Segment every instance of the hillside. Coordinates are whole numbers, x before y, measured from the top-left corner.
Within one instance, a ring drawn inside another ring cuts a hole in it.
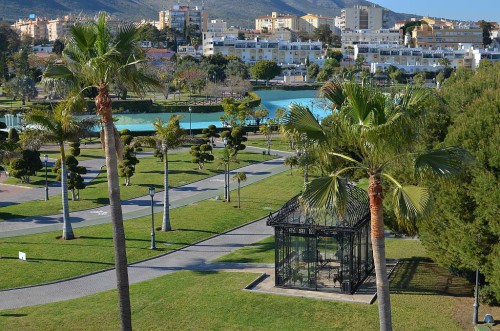
[[[40,17],[47,17],[52,18],[66,14],[70,12],[77,15],[92,14],[100,10],[104,10],[120,18],[126,18],[131,20],[150,19],[158,20],[158,11],[163,10],[179,2],[176,0],[0,0],[0,19],[11,22],[22,17],[26,18],[29,14],[33,13]],[[230,24],[245,27],[253,27],[255,17],[262,15],[269,14],[273,11],[301,15],[309,13],[332,17],[340,14],[341,8],[350,7],[356,4],[372,4],[368,1],[360,0],[253,0],[249,6],[249,0],[205,0],[204,5],[209,14],[209,18],[221,18],[227,20]],[[392,26],[395,21],[409,16],[388,11],[386,15],[387,26]],[[201,5],[201,0],[193,1],[190,5]]]

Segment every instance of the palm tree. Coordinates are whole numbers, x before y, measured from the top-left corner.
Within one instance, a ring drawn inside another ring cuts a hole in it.
[[[296,156],[290,156],[286,158],[285,157],[284,164],[285,166],[289,166],[290,168],[290,174],[292,177],[293,173],[293,167],[294,167],[298,166],[299,162],[298,157]]]
[[[430,206],[430,192],[427,188],[411,185],[403,185],[390,174],[391,166],[405,162],[412,164],[416,171],[448,177],[460,171],[468,153],[459,147],[452,147],[426,151],[418,151],[418,135],[421,128],[423,113],[422,104],[427,96],[425,90],[408,87],[405,91],[394,97],[389,97],[368,87],[364,87],[351,82],[328,82],[322,89],[324,96],[330,100],[337,111],[333,113],[330,127],[321,126],[308,109],[297,104],[293,107],[287,119],[287,125],[307,134],[308,138],[315,141],[324,148],[323,152],[351,163],[351,166],[333,170],[329,176],[317,178],[306,185],[302,198],[308,208],[335,208],[340,212],[345,211],[346,193],[345,181],[341,179],[341,175],[359,168],[369,177],[369,194],[371,217],[371,237],[376,277],[377,295],[379,302],[380,330],[392,330],[390,297],[385,252],[383,208],[383,179],[386,187],[392,187],[392,202],[395,213],[399,221],[414,227],[417,217],[424,215]],[[338,153],[340,149],[350,151],[350,154]]]
[[[180,147],[185,138],[185,134],[184,130],[180,128],[179,121],[182,117],[178,115],[172,115],[168,123],[165,126],[163,120],[159,119],[153,124],[156,131],[156,137],[161,143],[161,147],[163,155],[164,167],[164,209],[162,226],[161,231],[172,231],[169,214],[169,179],[168,156],[168,150]]]
[[[241,208],[240,199],[240,190],[241,182],[243,182],[247,180],[247,176],[246,176],[245,172],[237,172],[237,173],[233,175],[233,180],[237,180],[238,184],[238,208]]]
[[[73,113],[84,108],[80,98],[72,96],[56,105],[53,111],[32,110],[25,114],[26,120],[31,124],[36,125],[44,141],[57,143],[59,145],[61,158],[61,179],[62,199],[63,221],[63,230],[62,239],[68,240],[74,239],[74,235],[69,215],[68,196],[68,182],[64,142],[73,140],[97,124],[94,120],[78,120],[74,118]]]
[[[125,237],[120,197],[120,189],[117,165],[122,156],[122,147],[120,138],[113,122],[109,89],[113,81],[118,80],[122,82],[129,88],[139,94],[143,94],[146,88],[152,86],[160,86],[157,82],[143,73],[138,66],[144,59],[144,55],[139,46],[140,35],[137,26],[131,24],[118,27],[114,35],[107,24],[106,13],[100,12],[95,21],[79,23],[71,27],[63,54],[64,64],[50,65],[45,72],[43,77],[66,79],[72,80],[85,89],[92,87],[97,88],[98,94],[95,100],[98,115],[101,115],[102,130],[101,137],[105,150],[108,185],[113,232],[115,262],[120,309],[121,329],[126,330],[132,329]]]

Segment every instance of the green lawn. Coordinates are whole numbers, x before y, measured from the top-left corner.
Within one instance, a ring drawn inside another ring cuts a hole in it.
[[[257,276],[253,273],[200,272],[182,271],[131,286],[131,296],[134,328],[138,330],[364,330],[378,330],[378,311],[377,304],[370,305],[336,302],[249,292],[241,290]],[[417,331],[425,330],[450,331],[463,329],[455,318],[455,310],[463,298],[448,292],[446,283],[442,283],[442,274],[452,281],[457,279],[441,269],[439,275],[427,274],[428,268],[418,265],[404,265],[395,276],[405,281],[393,288],[392,300],[394,330]],[[119,328],[117,297],[115,290],[78,299],[28,308],[4,311],[0,315],[0,329],[11,330],[21,329],[26,330],[115,330]],[[418,241],[388,240],[388,248],[394,245],[394,251],[402,248],[405,252],[399,257],[406,257],[410,251],[416,254],[413,258],[418,258],[422,249]],[[414,291],[414,283],[427,288],[426,292]],[[433,279],[433,284],[421,283],[422,279]]]
[[[175,231],[165,233],[158,231],[156,235],[158,251],[150,251],[150,217],[144,217],[127,221],[125,223],[128,257],[130,262],[146,259],[206,238],[267,215],[272,210],[277,210],[288,200],[299,192],[302,186],[302,178],[298,176],[290,177],[286,172],[242,188],[241,193],[242,209],[234,208],[237,204],[236,198],[229,204],[219,201],[209,200],[171,210],[171,221]],[[8,288],[51,281],[113,267],[113,248],[111,223],[75,229],[75,234],[79,239],[65,241],[56,239],[61,233],[55,232],[10,238],[0,240],[0,288]],[[29,262],[20,261],[17,257],[19,251],[27,252]],[[160,226],[162,214],[155,214],[156,225]],[[268,189],[279,186],[279,190]]]
[[[291,150],[288,143],[283,140],[280,135],[275,135],[272,137],[271,144],[271,150],[275,150],[291,152],[296,152],[295,150]],[[250,133],[248,141],[245,143],[249,146],[258,147],[267,149],[267,139],[264,137],[252,137],[252,133],[251,135]]]
[[[169,155],[169,182],[171,187],[179,186],[219,174],[223,170],[217,169],[218,165],[217,158],[223,152],[219,149],[215,149],[214,153],[216,160],[215,162],[207,163],[203,169],[199,170],[196,164],[191,162],[192,156],[187,153],[177,153]],[[136,167],[136,174],[131,178],[132,186],[122,186],[120,192],[122,200],[125,200],[148,194],[148,187],[153,186],[158,190],[163,190],[163,165],[158,158],[150,157],[140,158],[140,162]],[[0,219],[6,220],[16,218],[48,215],[60,213],[61,208],[61,196],[57,195],[42,203],[38,201],[32,201],[0,208]],[[107,183],[106,172],[102,171],[97,178],[90,183],[85,189],[80,191],[80,201],[69,201],[70,211],[80,210],[98,207],[109,203],[107,188]],[[239,163],[231,163],[231,170],[240,167],[253,163],[260,162],[264,159],[261,154],[242,151],[238,155]]]

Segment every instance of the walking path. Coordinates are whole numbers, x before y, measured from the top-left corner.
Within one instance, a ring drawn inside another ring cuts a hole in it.
[[[224,183],[224,174],[214,176],[179,187],[170,188],[170,207],[171,209],[223,195]],[[56,231],[61,229],[62,219],[62,214],[52,215],[15,219],[0,222],[0,238],[12,237],[17,236],[45,232]],[[273,175],[286,171],[283,158],[279,158],[265,162],[249,165],[230,172],[243,171],[247,174],[247,181],[242,183],[242,186],[249,185]],[[73,212],[70,214],[72,225],[75,228],[111,222],[109,205],[101,207]],[[148,194],[134,199],[122,201],[122,207],[124,220],[150,215],[151,198]],[[161,202],[162,196],[159,191],[155,196],[155,212],[160,212],[162,208]],[[284,152],[273,151],[273,154],[280,156],[290,155],[290,153]],[[264,149],[248,147],[247,150],[261,151]],[[237,188],[233,184],[232,188]]]
[[[208,262],[241,248],[264,239],[273,234],[273,228],[266,226],[266,217],[259,220],[184,248],[159,257],[129,265],[128,271],[130,284],[152,279],[181,270],[216,270],[224,269],[227,265],[218,263],[211,266]],[[81,297],[117,288],[115,270],[111,269],[93,274],[43,285],[0,291],[0,309],[11,309],[62,301]],[[269,268],[269,265],[239,264],[230,264],[232,269],[237,268],[244,269]]]

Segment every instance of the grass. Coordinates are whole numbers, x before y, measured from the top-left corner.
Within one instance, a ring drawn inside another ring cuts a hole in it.
[[[136,167],[136,174],[131,178],[132,186],[121,186],[121,199],[125,200],[148,194],[148,187],[153,186],[158,190],[163,190],[163,163],[153,157],[140,158],[140,162]],[[177,153],[169,155],[169,181],[170,187],[180,186],[218,174],[223,171],[217,168],[217,161],[206,164],[203,170],[199,170],[196,164],[191,162],[191,155],[187,153]],[[4,207],[0,211],[0,219],[6,220],[18,218],[49,215],[61,213],[61,195],[57,195],[42,203],[38,201],[32,201]],[[80,191],[80,201],[69,201],[70,211],[74,211],[98,207],[109,204],[106,173],[102,171],[85,189]],[[263,157],[257,153],[242,151],[238,155],[239,163],[231,163],[231,169],[262,161]],[[223,152],[217,148],[214,153],[216,159]]]
[[[150,250],[150,217],[144,217],[131,220],[125,222],[128,258],[132,262],[149,258],[209,237],[267,215],[270,210],[277,210],[288,200],[300,191],[303,179],[298,176],[290,177],[286,172],[245,187],[241,189],[242,208],[238,210],[236,199],[229,205],[220,201],[210,200],[171,210],[171,220],[174,231],[165,233],[158,231],[156,237],[158,250],[154,251]],[[111,223],[75,229],[75,234],[79,239],[67,241],[55,239],[61,232],[55,232],[10,238],[0,240],[0,288],[7,288],[47,282],[113,267],[113,248]],[[27,252],[28,262],[17,260],[18,251]],[[159,227],[162,214],[154,215]],[[281,189],[273,191],[273,187]]]
[[[279,135],[275,135],[272,137],[271,144],[271,150],[285,151],[290,152],[295,152],[295,150],[291,150],[288,143],[283,140]],[[254,137],[250,134],[246,143],[249,146],[258,147],[267,149],[267,139],[264,137],[256,136]]]
[[[241,291],[247,284],[257,277],[253,273],[200,272],[182,271],[148,281],[139,283],[131,286],[131,294],[134,328],[140,330],[299,330],[307,329],[322,330],[378,330],[378,304],[367,305],[307,299]],[[394,330],[416,331],[425,330],[462,330],[466,327],[458,323],[456,309],[465,298],[449,292],[445,284],[441,283],[441,274],[454,281],[458,278],[448,275],[444,269],[436,267],[440,275],[427,275],[428,269],[421,265],[409,266],[404,265],[395,275],[397,286],[392,280],[393,288],[392,300]],[[117,297],[114,290],[69,301],[19,309],[2,311],[0,319],[0,329],[38,330],[42,329],[61,330],[115,330],[119,328]],[[409,258],[426,257],[418,255],[424,250],[418,241],[391,239],[388,243],[388,250],[392,250],[393,257],[406,258],[411,251],[417,254]],[[413,283],[427,288],[425,292],[415,291]],[[469,293],[468,286],[461,289],[464,295]],[[434,279],[434,283],[427,283],[427,279]]]

